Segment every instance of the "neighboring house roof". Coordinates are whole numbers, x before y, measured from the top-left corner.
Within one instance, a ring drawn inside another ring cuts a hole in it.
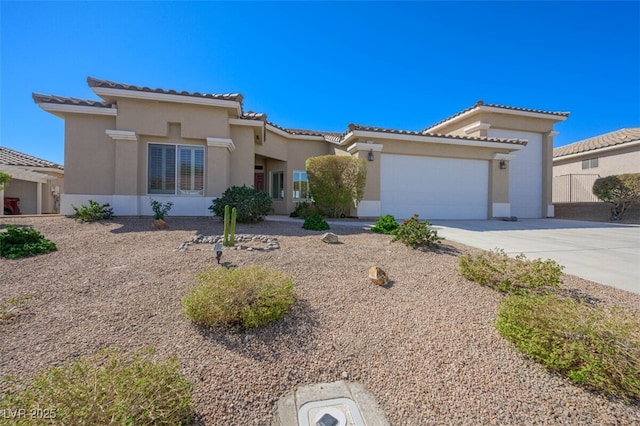
[[[423,132],[428,132],[432,129],[437,127],[444,123],[452,120],[462,115],[477,109],[477,110],[488,109],[502,109],[508,111],[517,111],[527,113],[531,113],[555,116],[563,120],[569,116],[570,112],[557,112],[526,108],[516,107],[497,104],[485,104],[483,100],[478,100],[475,104],[444,119],[424,129]]]
[[[204,98],[235,101],[241,103],[242,103],[243,97],[240,93],[214,94],[204,94],[197,92],[193,92],[170,90],[166,90],[158,88],[154,89],[147,87],[118,83],[106,80],[96,79],[98,78],[88,77],[87,82],[90,87],[97,87],[117,89],[148,92],[164,94],[179,95]]]
[[[640,142],[640,127],[634,128],[625,128],[579,141],[571,144],[556,148],[553,151],[553,157],[555,158],[598,150],[604,148],[636,142]]]
[[[63,166],[58,164],[19,152],[5,147],[0,147],[0,164],[11,166],[29,167],[46,168],[51,168],[63,170]]]

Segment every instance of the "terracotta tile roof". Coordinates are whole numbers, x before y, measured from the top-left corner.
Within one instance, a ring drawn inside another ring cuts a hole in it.
[[[48,95],[33,93],[32,96],[36,103],[44,103],[61,104],[83,106],[106,108],[111,108],[113,104],[104,102],[81,99],[70,97],[64,97],[52,95]]]
[[[250,112],[244,113],[242,114],[241,119],[246,119],[263,121],[267,122],[267,115],[264,113],[256,113],[252,111],[248,111]]]
[[[452,139],[457,139],[488,142],[507,143],[522,145],[526,145],[528,141],[526,139],[510,138],[481,137],[461,136],[456,136],[452,135],[426,132],[427,131],[409,131],[367,126],[357,125],[359,124],[349,123],[349,131],[355,131],[355,130],[397,134],[421,136]]]
[[[536,113],[544,114],[553,115],[561,117],[568,117],[570,113],[568,112],[557,112],[526,108],[516,107],[497,104],[485,104],[483,100],[478,100],[475,104],[438,122],[424,129],[425,132],[443,123],[468,112],[474,109],[482,106],[517,111]]]
[[[193,92],[170,90],[166,90],[158,88],[152,89],[153,88],[118,83],[106,80],[96,79],[98,78],[88,77],[87,82],[90,87],[96,87],[117,89],[148,92],[153,93],[167,94],[214,99],[234,101],[242,103],[243,97],[240,93],[217,94],[205,94],[197,92]]]
[[[31,167],[54,168],[64,170],[63,166],[58,164],[35,157],[4,147],[0,147],[0,164],[14,166]]]
[[[602,148],[634,142],[640,141],[640,127],[634,128],[625,128],[615,131],[576,142],[571,144],[556,148],[553,151],[553,157],[555,158],[578,153],[586,152]]]

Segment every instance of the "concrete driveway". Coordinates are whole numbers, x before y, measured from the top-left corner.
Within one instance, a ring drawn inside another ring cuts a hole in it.
[[[564,272],[596,282],[640,294],[640,225],[631,225],[552,219],[521,219],[516,222],[510,222],[494,220],[435,220],[433,228],[438,230],[438,234],[447,239],[485,250],[501,248],[511,257],[523,252],[530,259],[538,258],[553,259],[565,267]]]

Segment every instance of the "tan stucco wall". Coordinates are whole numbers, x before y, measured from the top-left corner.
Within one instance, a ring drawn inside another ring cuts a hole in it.
[[[640,173],[640,146],[631,147],[602,152],[592,151],[575,157],[566,159],[559,158],[553,164],[553,176],[559,176],[569,174],[597,174],[603,177],[606,176],[628,173]],[[582,161],[590,158],[598,158],[598,167],[586,169],[582,169]]]
[[[133,100],[124,98],[117,101],[118,110],[117,123],[117,129],[133,131],[137,133],[152,136],[167,136],[168,130],[168,123],[181,123],[181,138],[204,139],[211,137],[230,138],[230,128],[228,122],[228,112],[224,109],[198,105],[139,100]]]
[[[253,139],[254,135],[252,128],[246,127],[235,126],[231,128],[231,137],[236,148],[231,154],[230,159],[230,186],[239,186],[246,185],[251,187],[254,183],[254,178],[255,152],[254,148],[256,145]]]
[[[114,188],[115,162],[115,148],[114,141],[105,134],[105,130],[115,128],[115,118],[82,114],[68,114],[65,118],[65,149],[64,158],[66,183],[64,190],[66,194],[94,194],[98,195],[113,194]]]

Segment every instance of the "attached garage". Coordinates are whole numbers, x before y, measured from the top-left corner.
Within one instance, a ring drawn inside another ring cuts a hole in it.
[[[442,158],[386,154],[381,154],[381,210],[383,214],[391,214],[398,219],[406,219],[417,213],[423,219],[488,219],[489,162],[485,160]]]

